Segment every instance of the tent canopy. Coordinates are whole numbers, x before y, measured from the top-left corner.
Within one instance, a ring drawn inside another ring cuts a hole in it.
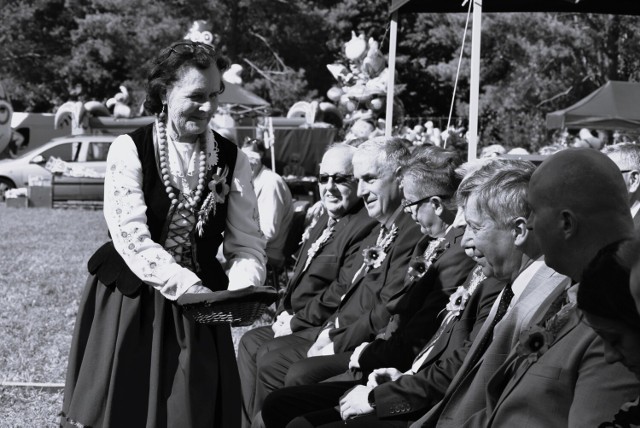
[[[594,0],[482,0],[482,12],[565,12],[611,14],[640,15],[640,0],[616,0],[612,1]],[[430,0],[392,0],[390,12],[414,12],[447,13],[466,12],[468,6],[463,4],[463,0],[450,0],[446,1]]]
[[[565,128],[585,128],[614,130],[619,129],[640,129],[640,83],[632,82],[609,81],[603,86],[568,108],[547,114],[546,120],[547,128],[552,129]]]
[[[255,94],[243,88],[239,85],[228,82],[225,81],[225,91],[219,96],[218,101],[220,105],[232,114],[241,116],[247,114],[268,115],[270,111],[270,106],[269,102]]]

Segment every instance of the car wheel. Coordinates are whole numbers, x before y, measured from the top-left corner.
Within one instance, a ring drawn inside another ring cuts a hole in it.
[[[16,188],[15,184],[10,180],[9,179],[0,177],[0,201],[4,201],[5,199],[5,191],[11,189]]]

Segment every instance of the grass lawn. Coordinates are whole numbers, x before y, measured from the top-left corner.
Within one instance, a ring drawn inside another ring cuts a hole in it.
[[[78,303],[87,277],[86,263],[93,252],[108,239],[106,224],[100,210],[30,208],[26,209],[6,208],[4,203],[0,203],[0,291],[2,306],[0,313],[0,382],[64,383],[68,355]],[[0,386],[0,427],[58,427],[57,415],[62,405],[62,388],[50,388],[11,386]],[[249,327],[234,329],[235,344]]]

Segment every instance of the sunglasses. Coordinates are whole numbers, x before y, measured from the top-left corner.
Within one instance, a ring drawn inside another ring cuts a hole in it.
[[[425,202],[429,201],[431,198],[436,197],[445,198],[445,196],[441,195],[430,195],[415,201],[411,201],[404,199],[402,201],[402,206],[404,210],[413,206],[416,206]]]
[[[334,184],[343,184],[350,183],[354,181],[353,175],[347,174],[319,174],[318,179],[319,184],[327,184],[330,178],[332,179]]]
[[[204,43],[198,42],[182,42],[176,43],[171,46],[167,48],[166,54],[162,60],[162,62],[166,61],[171,55],[173,53],[180,55],[186,53],[193,54],[199,51],[203,52],[211,57],[215,57],[217,53],[216,49],[212,46]]]

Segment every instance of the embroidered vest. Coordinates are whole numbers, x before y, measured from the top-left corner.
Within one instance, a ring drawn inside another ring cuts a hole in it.
[[[136,146],[141,163],[143,177],[142,186],[146,207],[147,224],[153,241],[163,245],[167,235],[169,221],[171,217],[170,202],[158,170],[153,142],[153,124],[149,124],[129,134]],[[216,291],[227,289],[228,279],[222,267],[215,257],[219,246],[223,240],[223,235],[226,225],[228,195],[224,203],[216,205],[216,215],[208,220],[201,238],[193,230],[190,236],[196,273],[202,281],[204,286]],[[102,283],[108,286],[115,285],[124,295],[134,296],[143,283],[127,266],[110,241],[97,250],[88,263],[89,272],[97,276]],[[237,155],[237,146],[216,133],[215,138],[218,143],[218,165],[228,165],[227,185],[231,186]],[[200,204],[211,191],[205,186]],[[207,172],[207,184],[215,169],[215,167]]]

